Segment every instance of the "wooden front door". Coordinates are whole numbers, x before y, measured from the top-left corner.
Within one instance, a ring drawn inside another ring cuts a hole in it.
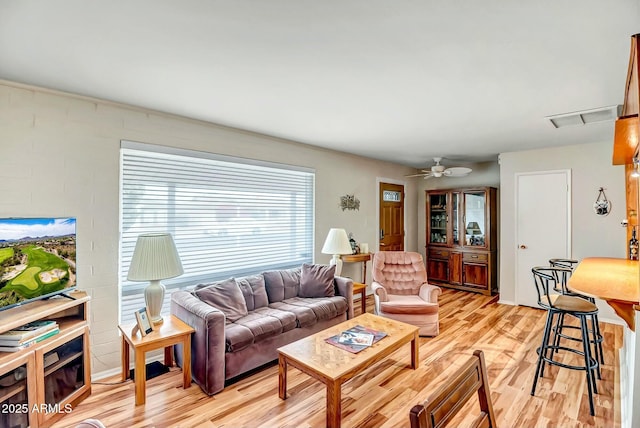
[[[380,251],[404,251],[404,185],[385,183],[381,182],[379,190],[380,211],[379,248]]]

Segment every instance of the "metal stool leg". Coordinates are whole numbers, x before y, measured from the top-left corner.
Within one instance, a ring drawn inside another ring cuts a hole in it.
[[[564,313],[560,313],[557,320],[554,333],[554,341],[553,345],[555,349],[551,352],[553,352],[557,353],[558,351],[557,347],[560,345],[560,341],[564,324]]]
[[[604,363],[604,358],[602,350],[602,344],[603,338],[600,331],[597,314],[593,314],[589,316],[591,320],[591,324],[589,331],[590,344],[593,344],[593,350],[591,354],[594,358],[599,363],[596,371],[598,380],[602,379],[600,366]],[[558,353],[561,347],[560,339],[562,338],[574,341],[580,341],[583,339],[564,334],[564,330],[579,330],[582,328],[571,325],[565,325],[565,313],[561,312],[558,317],[558,320],[553,328],[554,335],[553,344],[553,353]]]
[[[534,395],[538,380],[539,377],[543,376],[544,366],[544,358],[547,352],[549,337],[554,315],[552,311],[548,311],[541,345],[538,349],[538,359],[532,388],[531,393],[532,397]]]
[[[598,313],[592,316],[592,321],[594,324],[594,331],[596,332],[595,336],[597,341],[597,349],[599,356],[599,360],[600,364],[604,364],[603,342],[604,338],[601,333],[599,325]]]
[[[592,371],[594,367],[592,368],[591,348],[588,325],[587,324],[586,316],[579,316],[580,320],[582,332],[585,366],[587,381],[589,399],[590,411],[591,416],[595,416],[593,397],[593,392],[597,393],[595,382]],[[593,360],[593,363],[597,365],[597,361]]]
[[[600,332],[597,314],[593,314],[595,315],[591,315],[591,327],[590,331],[593,335],[593,339],[591,341],[593,344],[593,354],[594,359],[598,362],[598,366],[596,372],[598,380],[602,380],[601,370],[601,366],[603,363],[602,343],[603,339]]]

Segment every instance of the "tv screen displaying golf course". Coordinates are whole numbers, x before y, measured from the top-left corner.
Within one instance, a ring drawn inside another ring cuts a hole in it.
[[[15,306],[32,300],[51,296],[66,291],[76,286],[76,218],[8,218],[0,220],[0,310]]]

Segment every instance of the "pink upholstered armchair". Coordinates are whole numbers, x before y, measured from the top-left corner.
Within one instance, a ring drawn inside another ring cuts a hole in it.
[[[373,277],[372,288],[375,300],[375,312],[379,315],[418,326],[420,336],[436,336],[439,332],[438,297],[441,293],[441,288],[427,283],[426,269],[421,254],[414,252],[382,251],[375,254],[373,260]]]

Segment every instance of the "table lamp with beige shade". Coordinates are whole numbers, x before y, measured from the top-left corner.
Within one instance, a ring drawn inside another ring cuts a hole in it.
[[[322,249],[322,254],[329,254],[333,255],[329,265],[335,265],[336,267],[335,275],[340,277],[343,263],[340,257],[341,255],[352,254],[353,251],[347,234],[345,229],[337,228],[331,228],[328,234]]]
[[[182,275],[184,271],[172,235],[168,233],[139,234],[130,265],[127,278],[130,281],[150,281],[149,285],[145,289],[145,302],[152,323],[159,324],[163,322],[161,313],[165,292],[165,286],[159,281]]]

